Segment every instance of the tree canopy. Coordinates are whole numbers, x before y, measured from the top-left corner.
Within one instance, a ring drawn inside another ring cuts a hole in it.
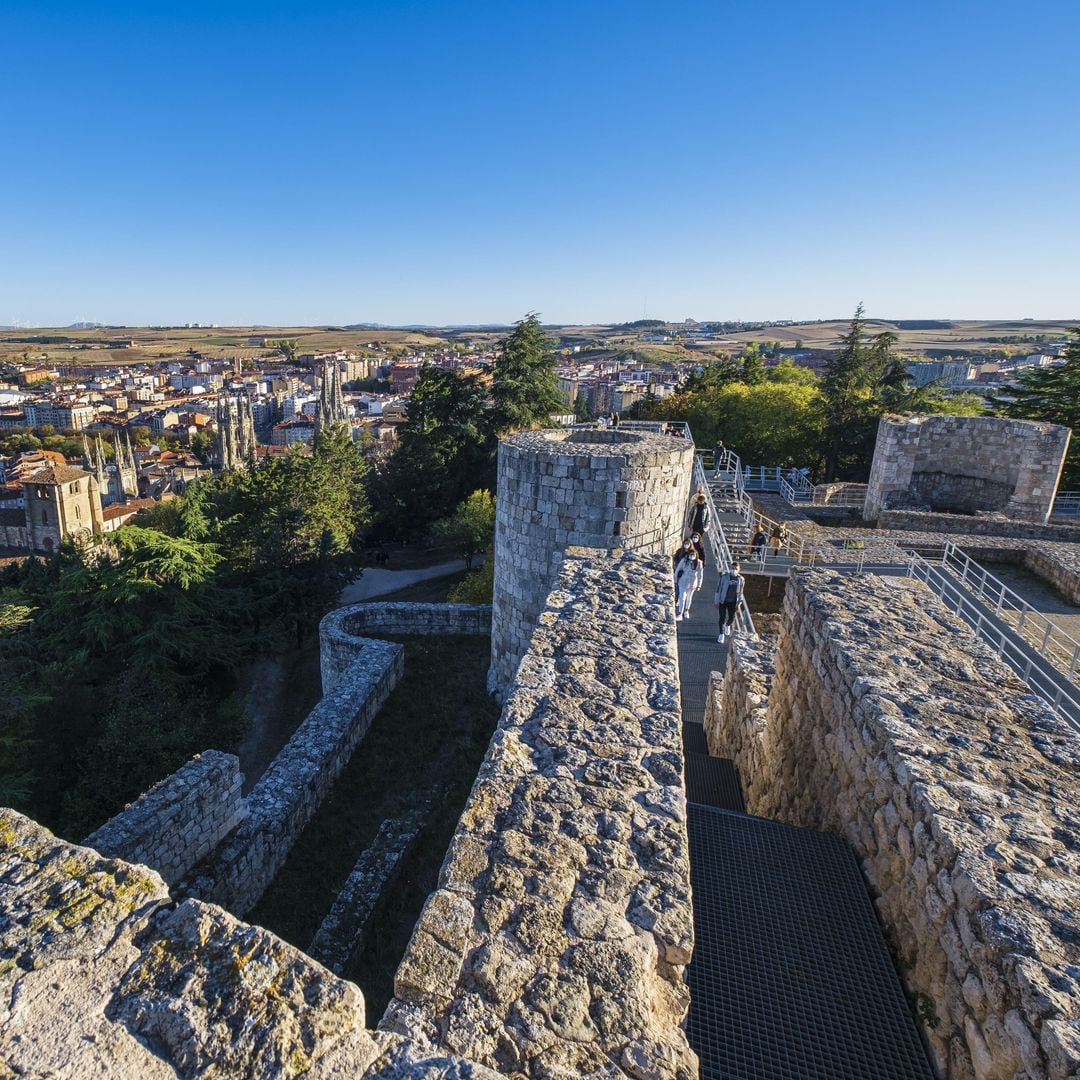
[[[543,332],[536,313],[529,313],[515,324],[514,330],[498,344],[499,355],[494,365],[492,391],[496,424],[500,432],[547,425],[552,414],[562,410],[563,404],[558,390],[555,359],[551,343]]]

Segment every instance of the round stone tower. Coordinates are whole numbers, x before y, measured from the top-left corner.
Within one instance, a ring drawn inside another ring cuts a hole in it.
[[[694,446],[686,439],[643,431],[573,428],[525,432],[502,439],[499,446],[492,630],[492,660],[488,678],[489,690],[502,700],[511,683],[555,579],[563,552],[569,546],[671,553],[679,545],[689,502]]]

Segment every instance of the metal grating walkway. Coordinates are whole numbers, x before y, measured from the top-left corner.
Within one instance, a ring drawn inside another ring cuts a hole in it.
[[[833,1080],[902,1080],[933,1077],[854,857],[841,837],[691,804],[688,815],[696,945],[687,975],[692,1001],[687,1027],[690,1042],[700,1056],[702,1080],[776,1080],[782,1078]]]
[[[688,802],[724,809],[745,814],[745,805],[735,765],[731,760],[688,751],[684,753],[685,765],[686,793]]]

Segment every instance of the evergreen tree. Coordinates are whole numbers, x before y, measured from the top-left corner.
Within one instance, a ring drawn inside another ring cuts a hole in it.
[[[499,432],[513,431],[548,425],[550,416],[564,408],[557,384],[555,359],[550,342],[543,332],[536,314],[531,312],[515,324],[515,329],[499,343],[500,354],[494,365],[492,387],[496,424]]]
[[[751,342],[740,352],[741,372],[741,380],[748,385],[758,385],[766,380],[766,369],[762,352],[757,342]]]
[[[1080,488],[1080,437],[1077,433],[1080,428],[1080,326],[1071,329],[1072,338],[1066,350],[1064,362],[1059,365],[1031,369],[1021,376],[1018,385],[995,397],[993,404],[999,412],[1008,417],[1040,421],[1063,425],[1072,429],[1073,436],[1061,483],[1062,488],[1068,490]]]

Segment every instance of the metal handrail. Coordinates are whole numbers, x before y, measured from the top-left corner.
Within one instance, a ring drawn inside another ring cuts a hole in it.
[[[1051,516],[1080,516],[1080,491],[1059,491],[1056,495],[1051,511]]]
[[[725,572],[730,569],[734,560],[723,530],[719,527],[716,508],[706,477],[703,460],[700,455],[695,455],[693,471],[693,483],[696,490],[700,489],[706,495],[706,502],[709,512],[709,525],[706,531],[716,564],[720,570]],[[744,595],[740,600],[737,613],[736,624],[741,631],[753,637],[758,636]]]
[[[943,565],[958,575],[961,584],[986,599],[998,617],[1029,643],[1039,655],[1047,658],[1071,681],[1080,685],[1080,643],[1057,624],[1008,587],[953,543],[947,542],[944,547]]]
[[[1058,714],[1075,728],[1080,729],[1080,695],[1073,696],[1011,639],[1004,628],[987,617],[986,613],[967,596],[964,587],[949,574],[912,552],[908,572],[909,576],[926,584],[948,606],[971,626],[979,638],[989,645],[996,655],[1011,667],[1034,693],[1053,707]]]

